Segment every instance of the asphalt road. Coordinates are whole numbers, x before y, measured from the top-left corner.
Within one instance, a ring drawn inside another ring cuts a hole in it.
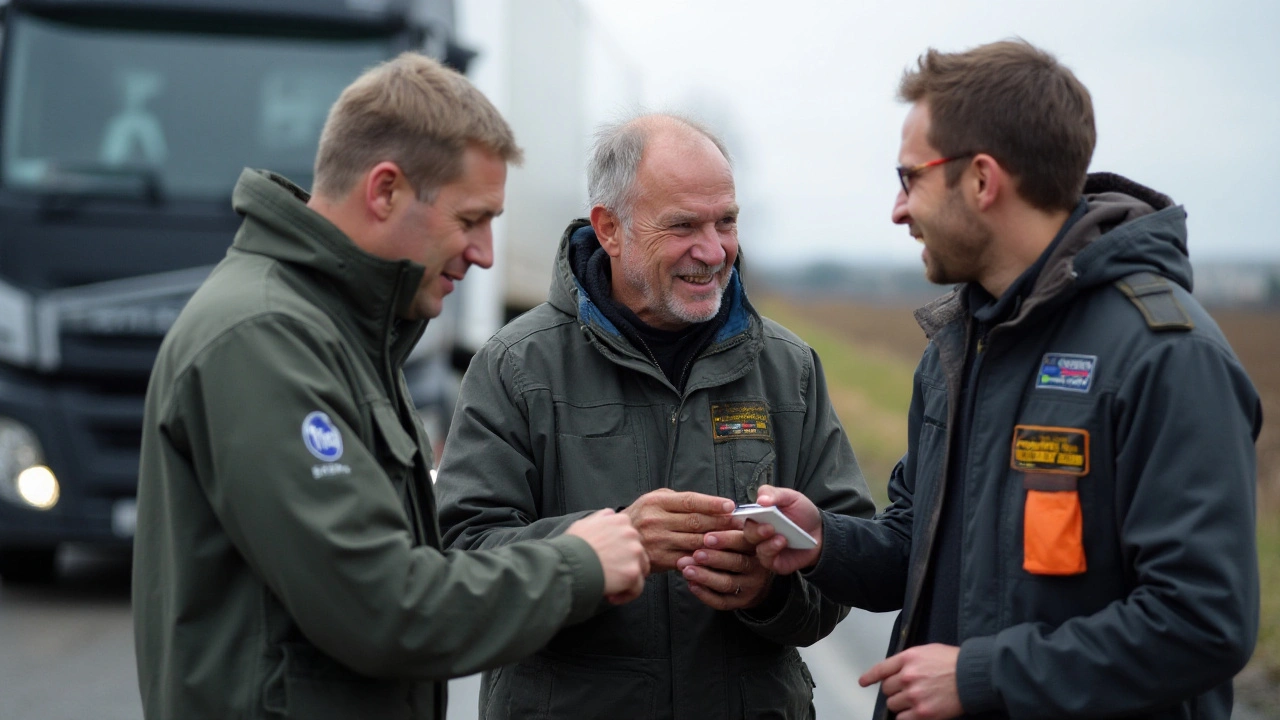
[[[39,586],[0,586],[0,720],[142,720],[137,688],[129,597],[129,557],[99,554],[73,548],[61,554],[59,578],[55,584]],[[801,651],[816,681],[815,700],[819,718],[870,719],[875,691],[858,687],[856,678],[883,656],[895,614],[873,614],[855,610],[827,639]],[[449,720],[470,720],[476,717],[477,676],[452,681]],[[1248,708],[1237,701],[1232,720],[1269,720],[1275,713]]]
[[[141,720],[141,708],[137,688],[129,597],[129,565],[127,556],[97,554],[73,547],[61,554],[59,578],[55,584],[38,586],[0,586],[0,720]],[[802,651],[816,681],[815,701],[821,718],[869,718],[875,692],[857,687],[856,677],[882,657],[893,618],[891,614],[875,615],[855,611],[830,638]],[[476,717],[477,676],[452,681],[449,720],[468,720]]]

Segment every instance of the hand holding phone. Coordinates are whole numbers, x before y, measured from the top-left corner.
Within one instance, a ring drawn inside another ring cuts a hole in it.
[[[815,548],[817,544],[816,540],[808,533],[793,522],[774,506],[763,506],[756,504],[739,505],[733,512],[733,516],[751,520],[769,525],[780,535],[786,538],[788,547],[797,550],[805,550]]]

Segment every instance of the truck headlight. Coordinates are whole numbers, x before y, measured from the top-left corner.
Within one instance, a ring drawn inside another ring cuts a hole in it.
[[[35,434],[25,425],[9,418],[0,418],[0,498],[30,508],[46,510],[57,504],[60,494],[59,483],[50,469],[44,465],[43,453]]]

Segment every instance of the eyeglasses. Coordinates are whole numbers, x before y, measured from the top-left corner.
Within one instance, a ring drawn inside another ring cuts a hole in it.
[[[978,153],[970,152],[949,157],[941,158],[930,161],[909,167],[899,165],[896,169],[904,194],[909,195],[910,189],[910,182],[913,178],[927,169],[957,160],[966,159],[970,158]]]

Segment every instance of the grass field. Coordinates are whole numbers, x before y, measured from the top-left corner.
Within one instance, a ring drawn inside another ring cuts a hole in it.
[[[909,308],[856,304],[845,301],[808,301],[802,303],[777,297],[767,297],[757,303],[762,313],[784,324],[810,343],[821,356],[835,407],[849,436],[879,507],[885,505],[887,475],[905,449],[907,412],[913,369],[926,342]],[[1211,311],[1262,396],[1264,418],[1268,419],[1258,440],[1259,507],[1258,530],[1260,568],[1262,572],[1262,622],[1258,649],[1238,688],[1253,707],[1280,718],[1280,361],[1280,312]]]

